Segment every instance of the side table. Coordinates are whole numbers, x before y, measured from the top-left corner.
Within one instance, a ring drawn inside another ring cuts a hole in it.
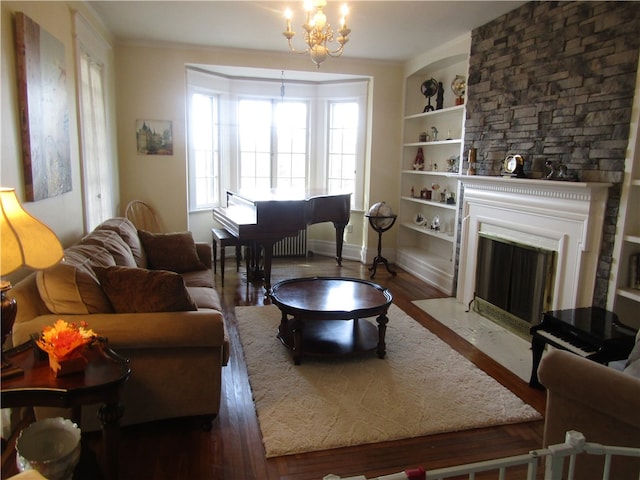
[[[24,371],[23,375],[3,380],[0,391],[1,407],[42,406],[72,408],[72,420],[80,425],[81,417],[81,406],[99,403],[98,416],[102,424],[102,435],[104,454],[104,470],[108,479],[118,479],[118,458],[119,422],[125,409],[120,402],[120,395],[122,387],[131,374],[129,360],[123,358],[106,346],[96,350],[96,354],[86,366],[84,372],[60,377],[56,377],[50,368],[47,358],[40,358],[39,350],[33,348],[33,343],[29,342],[6,352],[12,364],[19,367]]]

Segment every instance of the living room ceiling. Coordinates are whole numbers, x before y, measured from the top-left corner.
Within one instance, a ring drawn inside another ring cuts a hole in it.
[[[302,48],[303,1],[88,1],[118,41],[161,42],[269,51],[287,53],[288,49],[286,40],[282,35],[285,25],[283,13],[288,6],[293,12],[292,27],[297,34],[294,38],[294,45]],[[436,46],[458,37],[526,3],[522,1],[374,1],[346,0],[350,9],[348,23],[352,31],[344,52],[343,58],[357,58],[403,62]],[[345,0],[329,0],[325,12],[331,25],[339,24],[339,8]]]

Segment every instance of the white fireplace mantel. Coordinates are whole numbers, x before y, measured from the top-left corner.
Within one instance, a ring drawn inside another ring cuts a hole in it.
[[[464,191],[461,216],[462,222],[458,277],[457,300],[468,305],[474,299],[478,234],[483,233],[501,237],[514,242],[554,251],[556,258],[551,308],[555,310],[590,306],[592,302],[608,192],[609,183],[588,183],[509,178],[490,176],[460,176]]]

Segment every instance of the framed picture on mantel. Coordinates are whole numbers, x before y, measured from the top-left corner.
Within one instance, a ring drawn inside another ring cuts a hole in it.
[[[40,27],[37,23],[21,12],[15,14],[19,109],[22,143],[25,189],[27,201],[36,201],[56,196],[72,190],[72,179],[69,137],[69,115],[67,95],[67,74],[64,44]]]

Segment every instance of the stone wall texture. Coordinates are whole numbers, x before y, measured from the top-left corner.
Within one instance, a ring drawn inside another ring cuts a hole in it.
[[[531,178],[542,178],[546,175],[545,161],[565,165],[569,175],[586,182],[612,182],[607,209],[597,282],[594,294],[594,305],[605,306],[615,231],[636,80],[640,42],[640,2],[589,2],[530,2],[473,31],[466,98],[465,153],[471,148],[477,148],[477,175],[500,175],[503,161],[508,154],[521,154],[525,159],[525,174]]]

